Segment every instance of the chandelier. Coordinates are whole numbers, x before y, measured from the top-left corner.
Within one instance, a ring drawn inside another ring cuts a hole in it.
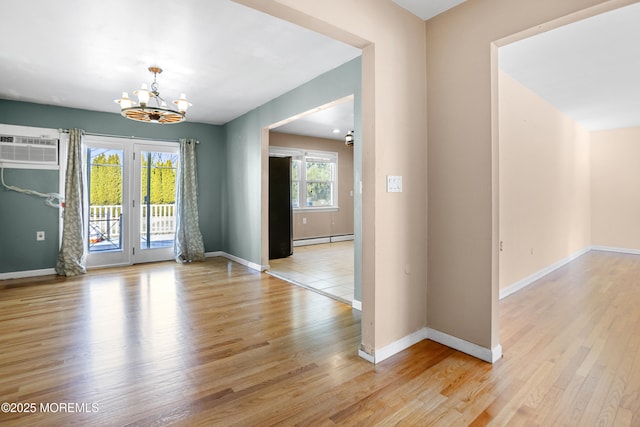
[[[129,119],[147,123],[172,124],[184,121],[186,112],[191,103],[186,100],[186,96],[183,92],[179,99],[171,102],[176,105],[177,110],[170,108],[161,96],[158,90],[157,75],[163,71],[160,67],[154,66],[147,68],[154,76],[150,91],[144,82],[139,90],[133,92],[138,98],[138,105],[130,99],[127,92],[122,92],[122,98],[114,100],[121,106],[121,115]],[[152,101],[156,105],[150,105]]]

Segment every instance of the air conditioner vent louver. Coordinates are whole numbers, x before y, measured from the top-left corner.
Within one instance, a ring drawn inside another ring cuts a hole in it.
[[[39,137],[30,137],[6,135],[0,135],[0,162],[39,165],[58,165],[58,147],[59,141],[58,139]]]

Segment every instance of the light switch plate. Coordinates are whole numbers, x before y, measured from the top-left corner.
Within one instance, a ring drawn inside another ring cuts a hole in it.
[[[387,176],[387,192],[391,193],[392,192],[402,192],[402,176]]]

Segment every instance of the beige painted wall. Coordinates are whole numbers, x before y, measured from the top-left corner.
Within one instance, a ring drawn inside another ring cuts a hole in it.
[[[501,290],[589,246],[590,242],[590,153],[589,132],[541,98],[501,71],[499,77],[499,131],[500,237],[503,249],[500,253],[500,286]]]
[[[498,323],[498,243],[497,116],[492,107],[492,98],[497,94],[497,74],[492,78],[492,42],[525,30],[539,31],[551,27],[544,23],[599,4],[602,11],[634,1],[570,0],[471,0],[425,23],[388,0],[235,0],[363,49],[363,242],[362,349],[370,354],[426,326],[493,350],[499,344]],[[386,175],[403,175],[404,193],[386,193]],[[427,181],[429,206],[427,211]]]
[[[426,146],[426,52],[424,22],[389,0],[346,1],[342,0],[236,0],[242,3],[356,46],[363,48],[363,132],[362,137],[363,187],[362,336],[361,349],[369,354],[426,327],[427,274],[426,233],[427,219]],[[403,193],[386,193],[386,175],[403,175]]]
[[[353,171],[353,147],[349,147],[342,141],[274,132],[270,132],[269,141],[271,146],[298,148],[309,150],[329,151],[338,153],[338,199],[339,207],[338,211],[322,212],[300,211],[294,210],[293,217],[293,240],[354,234]],[[306,224],[302,221],[306,217]]]
[[[629,128],[616,130],[593,132],[591,136],[592,158],[591,162],[592,172],[592,245],[603,246],[612,248],[640,250],[640,128]]]
[[[548,22],[597,5],[599,12],[633,2],[623,1],[604,2],[600,0],[470,0],[426,22],[427,61],[428,177],[429,186],[428,237],[428,326],[487,348],[499,346],[498,292],[499,197],[498,193],[497,82],[496,63],[492,43],[526,30],[535,33],[560,24]],[[595,14],[595,9],[579,13],[584,16]],[[565,22],[574,21],[575,17],[560,20]]]

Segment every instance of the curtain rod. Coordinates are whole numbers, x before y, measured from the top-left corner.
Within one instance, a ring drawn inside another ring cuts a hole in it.
[[[131,136],[116,135],[85,132],[85,135],[104,137],[111,137],[128,139],[143,140],[149,141],[168,142],[180,142],[179,140],[163,139],[154,138],[150,138]],[[69,129],[64,129],[60,128],[57,130],[61,133],[69,133]],[[201,142],[198,140],[196,140],[196,144],[199,144]]]

